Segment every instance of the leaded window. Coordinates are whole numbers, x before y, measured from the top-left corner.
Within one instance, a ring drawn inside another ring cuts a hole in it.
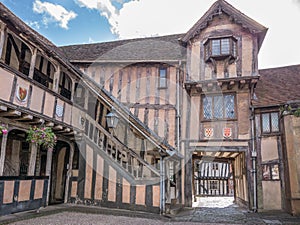
[[[263,133],[267,133],[278,132],[279,130],[279,119],[278,114],[277,112],[274,112],[270,113],[264,113],[261,115],[262,125],[262,131]]]
[[[223,59],[226,57],[230,57],[233,59],[235,59],[237,55],[237,48],[236,39],[232,37],[224,37],[222,38],[212,38],[207,40],[204,45],[205,51],[205,57],[206,61],[210,60],[211,58],[218,59]]]
[[[210,120],[211,119],[234,119],[235,117],[235,95],[231,94],[225,94],[227,95],[222,95],[204,96],[202,102],[203,100],[203,115],[204,119]]]
[[[167,69],[165,68],[160,68],[159,71],[159,88],[167,88]]]
[[[279,164],[277,163],[266,163],[268,164],[263,164],[262,166],[262,170],[263,180],[279,180],[280,178],[279,168]]]

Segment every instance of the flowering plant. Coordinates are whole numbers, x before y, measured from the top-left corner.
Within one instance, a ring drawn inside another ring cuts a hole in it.
[[[30,127],[30,128],[27,132],[27,141],[32,143],[36,143],[39,145],[41,145],[46,148],[53,148],[55,145],[57,141],[57,137],[56,136],[50,127],[44,127],[40,128],[35,126],[34,127]]]
[[[3,125],[0,125],[0,136],[3,134],[7,134],[8,132],[7,128],[5,124],[1,124]]]

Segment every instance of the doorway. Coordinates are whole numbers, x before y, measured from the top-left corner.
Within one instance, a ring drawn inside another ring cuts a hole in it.
[[[67,173],[69,160],[70,148],[68,144],[64,142],[60,141],[58,141],[53,151],[52,161],[51,178],[49,204],[59,204],[64,202]]]
[[[236,202],[240,205],[248,205],[248,189],[246,169],[245,154],[244,152],[202,152],[195,152],[193,155],[193,207],[223,208],[233,206]]]

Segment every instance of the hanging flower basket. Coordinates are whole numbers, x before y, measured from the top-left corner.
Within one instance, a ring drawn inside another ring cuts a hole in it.
[[[27,132],[27,141],[31,143],[35,143],[46,148],[53,148],[55,145],[57,141],[57,137],[56,136],[50,127],[44,127],[40,128],[35,126],[34,127],[30,127],[30,128]]]
[[[8,130],[5,124],[1,124],[3,125],[0,125],[0,137],[3,133],[4,135],[8,133]]]

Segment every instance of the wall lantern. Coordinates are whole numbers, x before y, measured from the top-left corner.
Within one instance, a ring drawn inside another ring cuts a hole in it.
[[[114,109],[113,107],[110,113],[106,115],[106,121],[109,129],[110,128],[114,128],[112,129],[116,128],[117,124],[118,124],[119,118]]]

